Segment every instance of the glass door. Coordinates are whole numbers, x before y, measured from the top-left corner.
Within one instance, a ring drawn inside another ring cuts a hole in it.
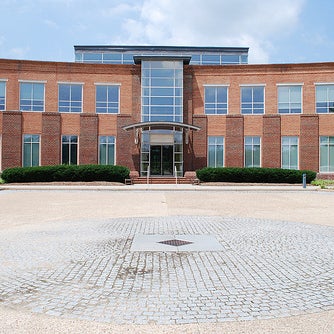
[[[150,145],[150,175],[155,176],[173,176],[173,145]]]

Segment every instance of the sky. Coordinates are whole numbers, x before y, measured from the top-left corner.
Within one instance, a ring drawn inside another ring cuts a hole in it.
[[[334,0],[170,0],[44,0],[0,0],[0,58],[54,61],[74,61],[74,45],[156,45],[249,47],[249,63],[263,64],[270,63],[300,63],[334,61],[334,31],[333,26]]]

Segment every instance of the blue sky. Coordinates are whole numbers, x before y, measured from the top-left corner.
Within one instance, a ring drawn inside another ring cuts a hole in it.
[[[74,45],[173,45],[196,46],[243,46],[250,47],[249,56],[249,63],[288,63],[334,61],[334,31],[333,26],[334,0],[232,0],[126,0],[122,1],[104,0],[0,0],[0,58],[63,61],[74,61]]]

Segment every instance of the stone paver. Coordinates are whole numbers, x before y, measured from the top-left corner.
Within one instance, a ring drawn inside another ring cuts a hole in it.
[[[0,229],[0,305],[7,307],[14,307],[48,315],[121,324],[166,324],[215,323],[236,320],[268,319],[330,310],[334,310],[334,227],[315,225],[269,219],[185,215],[179,216],[137,217],[67,220],[58,221],[30,229]],[[219,251],[164,252],[160,251],[130,251],[135,235],[214,235],[223,248]]]

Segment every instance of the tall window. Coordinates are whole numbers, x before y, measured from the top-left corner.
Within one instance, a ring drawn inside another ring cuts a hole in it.
[[[245,137],[244,142],[245,161],[244,162],[245,167],[259,167],[261,166],[260,157],[260,137],[256,137],[248,136],[250,137]]]
[[[183,62],[178,60],[164,61],[150,61],[142,60],[142,121],[158,121],[181,122],[183,121]]]
[[[99,164],[104,165],[114,165],[115,163],[115,137],[113,136],[100,136],[99,139]]]
[[[21,82],[20,85],[20,110],[23,111],[44,111],[44,83],[37,83]]]
[[[78,137],[73,135],[68,136],[64,135],[63,137],[62,135],[62,164],[75,165],[77,164],[78,148]]]
[[[59,84],[58,107],[59,112],[82,112],[82,84]]]
[[[244,114],[264,114],[264,87],[262,86],[252,86],[254,87],[248,86],[243,86],[245,87],[241,87],[241,113]]]
[[[228,108],[228,87],[226,86],[206,86],[205,89],[205,114],[227,114]]]
[[[6,88],[6,82],[2,81],[0,81],[0,110],[5,110],[5,104],[6,106],[5,102]]]
[[[208,139],[208,166],[211,167],[223,167],[224,165],[224,137],[220,136],[209,136]]]
[[[119,113],[119,85],[96,85],[96,113],[113,113],[115,114]]]
[[[279,86],[278,87],[278,109],[279,113],[284,114],[298,114],[302,112],[302,86],[298,85],[281,85]]]
[[[283,137],[282,138],[282,168],[287,169],[298,169],[298,137],[294,136],[285,136]]]
[[[320,139],[320,172],[334,172],[334,137],[332,136],[321,136]]]
[[[38,135],[32,135],[28,134],[30,135],[24,135],[23,138],[23,167],[26,167],[39,166],[39,161],[40,141],[40,136]]]
[[[334,84],[329,84],[331,85],[317,85],[316,88],[316,112],[319,113],[334,113]]]

